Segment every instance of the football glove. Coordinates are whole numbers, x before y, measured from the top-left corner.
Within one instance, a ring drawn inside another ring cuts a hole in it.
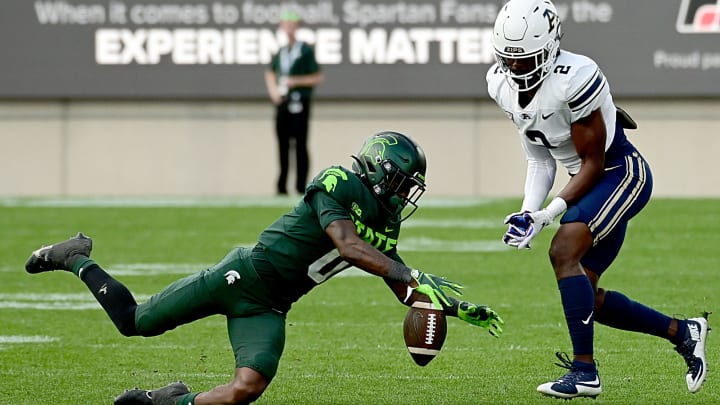
[[[524,216],[529,211],[523,211],[510,214],[505,218],[504,223],[508,225],[508,229],[502,239],[505,244],[512,247],[517,247],[526,237],[531,224],[526,220]]]
[[[518,218],[516,214],[512,214],[506,219],[506,223],[513,224],[521,231],[524,229],[525,233],[524,237],[519,237],[506,243],[512,246],[517,241],[517,249],[530,249],[530,243],[540,232],[543,228],[551,224],[555,218],[567,209],[567,204],[563,198],[559,197],[555,197],[544,209],[532,212],[527,212],[522,214],[522,219]]]
[[[523,214],[524,219],[531,224],[530,225],[524,238],[520,240],[517,246],[518,249],[530,249],[530,242],[539,234],[542,229],[553,222],[554,217],[545,209],[544,209],[530,213]]]
[[[463,286],[457,283],[452,282],[443,277],[439,277],[431,274],[426,274],[416,269],[411,269],[411,276],[418,284],[418,286],[414,288],[414,290],[429,297],[432,302],[437,309],[441,309],[452,304],[443,289],[444,288],[448,289],[458,295],[462,295],[462,290]]]
[[[487,328],[490,334],[495,337],[499,337],[503,332],[502,326],[504,325],[504,322],[500,316],[493,310],[490,307],[478,305],[463,301],[458,302],[458,318],[473,325]]]

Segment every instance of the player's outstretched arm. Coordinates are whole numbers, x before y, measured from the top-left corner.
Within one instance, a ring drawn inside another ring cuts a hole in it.
[[[444,290],[447,289],[461,296],[462,285],[455,283],[444,278],[422,272],[408,267],[402,263],[391,259],[369,244],[358,237],[354,223],[349,220],[337,220],[330,223],[325,230],[337,248],[341,258],[353,265],[369,273],[405,284],[405,296],[402,301],[408,305],[413,293],[420,293],[428,296],[437,308],[443,308],[451,303]]]

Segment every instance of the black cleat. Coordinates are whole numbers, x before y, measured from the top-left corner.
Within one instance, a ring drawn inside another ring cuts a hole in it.
[[[89,257],[92,250],[92,240],[80,232],[76,236],[64,241],[48,246],[44,246],[34,251],[25,264],[25,268],[28,273],[34,274],[47,271],[60,270],[72,271],[73,265],[79,255]]]
[[[152,400],[152,405],[176,405],[179,398],[191,392],[189,389],[181,380],[175,383],[172,383],[162,388],[150,392],[150,396]]]
[[[152,397],[151,399],[150,395],[150,391],[146,390],[140,390],[137,387],[131,390],[125,390],[125,392],[114,399],[113,405],[153,405]]]
[[[114,405],[176,405],[179,398],[191,392],[189,388],[180,381],[168,385],[162,388],[152,391],[135,388],[131,390],[127,390],[122,394],[115,398]]]

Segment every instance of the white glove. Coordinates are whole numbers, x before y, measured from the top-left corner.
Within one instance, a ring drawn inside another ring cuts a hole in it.
[[[525,237],[520,240],[517,246],[518,249],[530,248],[530,243],[540,232],[543,228],[551,224],[557,216],[566,210],[567,206],[566,202],[561,197],[555,197],[547,207],[541,210],[524,214],[523,217],[530,225],[527,230]]]
[[[539,233],[543,228],[551,223],[555,219],[547,212],[546,208],[532,213],[524,214],[525,220],[530,223],[525,237],[518,243],[517,248],[521,249],[525,248],[530,249],[530,243]]]

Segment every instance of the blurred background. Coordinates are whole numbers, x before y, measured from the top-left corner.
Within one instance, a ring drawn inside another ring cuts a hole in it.
[[[487,95],[484,76],[494,60],[491,42],[492,24],[503,1],[447,0],[321,0],[288,2],[269,0],[142,0],[2,0],[0,10],[0,197],[162,196],[274,196],[278,165],[271,104],[262,77],[272,55],[285,40],[276,28],[282,11],[291,8],[305,19],[297,37],[312,43],[326,80],[315,89],[309,140],[311,174],[334,163],[348,166],[365,138],[379,130],[398,130],[417,138],[428,155],[428,197],[521,197],[526,164],[513,125]],[[594,57],[608,79],[617,104],[629,112],[640,126],[627,134],[654,167],[656,196],[719,197],[720,187],[715,160],[720,148],[720,6],[716,0],[561,1],[555,2],[563,23],[562,48]],[[559,184],[564,184],[568,174],[558,170]]]

